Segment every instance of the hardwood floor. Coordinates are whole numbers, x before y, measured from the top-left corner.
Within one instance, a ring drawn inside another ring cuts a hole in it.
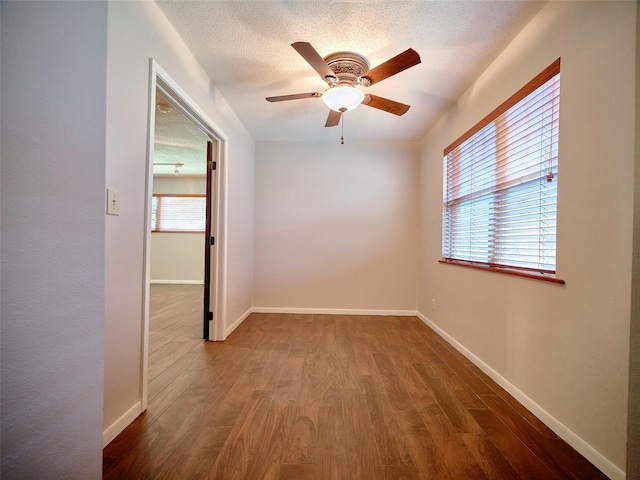
[[[148,410],[104,449],[104,479],[278,479],[282,480],[375,479],[597,479],[606,477],[557,436],[463,356],[415,317],[391,317],[324,315],[251,314],[225,342],[213,343],[201,341],[202,286],[153,285],[150,333],[149,394]]]

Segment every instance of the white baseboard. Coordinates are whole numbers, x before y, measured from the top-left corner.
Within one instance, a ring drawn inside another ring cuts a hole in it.
[[[204,282],[201,280],[150,280],[151,285],[152,284],[174,284],[195,285],[204,285]]]
[[[510,394],[560,437],[598,468],[612,480],[625,480],[626,473],[619,468],[558,420],[487,364],[421,313],[417,311],[417,316],[427,325],[435,331]]]
[[[225,340],[253,311],[253,310],[254,309],[250,308],[235,321],[229,326],[226,328],[225,333]]]
[[[103,431],[103,448],[105,447],[128,426],[142,413],[141,406],[141,402],[138,402],[115,422]]]
[[[321,314],[344,315],[365,315],[388,316],[417,316],[417,311],[413,310],[379,310],[357,309],[338,309],[316,308],[263,307],[253,307],[251,312],[260,313],[277,313],[300,314]]]
[[[417,316],[417,311],[397,310],[374,310],[352,309],[334,309],[302,308],[274,307],[251,307],[235,321],[231,325],[226,328],[224,338],[226,339],[251,313],[276,313],[299,314],[322,314],[345,315],[366,315],[389,316]]]

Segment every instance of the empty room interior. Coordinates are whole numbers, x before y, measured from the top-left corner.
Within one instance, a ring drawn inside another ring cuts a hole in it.
[[[417,479],[640,478],[640,191],[638,3],[633,1],[178,1],[8,1],[0,4],[0,203],[1,477],[6,478]]]

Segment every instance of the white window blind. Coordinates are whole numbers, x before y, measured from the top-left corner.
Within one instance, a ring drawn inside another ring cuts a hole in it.
[[[152,231],[157,232],[205,232],[206,207],[206,197],[203,195],[174,195],[154,194],[152,198]]]
[[[556,273],[556,225],[558,173],[558,148],[560,84],[560,61],[559,59],[444,151],[443,220],[443,260],[448,261],[461,261],[485,266],[521,269],[547,274]]]

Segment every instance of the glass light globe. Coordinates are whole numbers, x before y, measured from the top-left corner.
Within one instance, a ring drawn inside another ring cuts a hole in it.
[[[361,104],[364,98],[364,93],[355,87],[343,85],[327,89],[322,95],[322,99],[327,106],[332,110],[339,112],[351,111]]]

